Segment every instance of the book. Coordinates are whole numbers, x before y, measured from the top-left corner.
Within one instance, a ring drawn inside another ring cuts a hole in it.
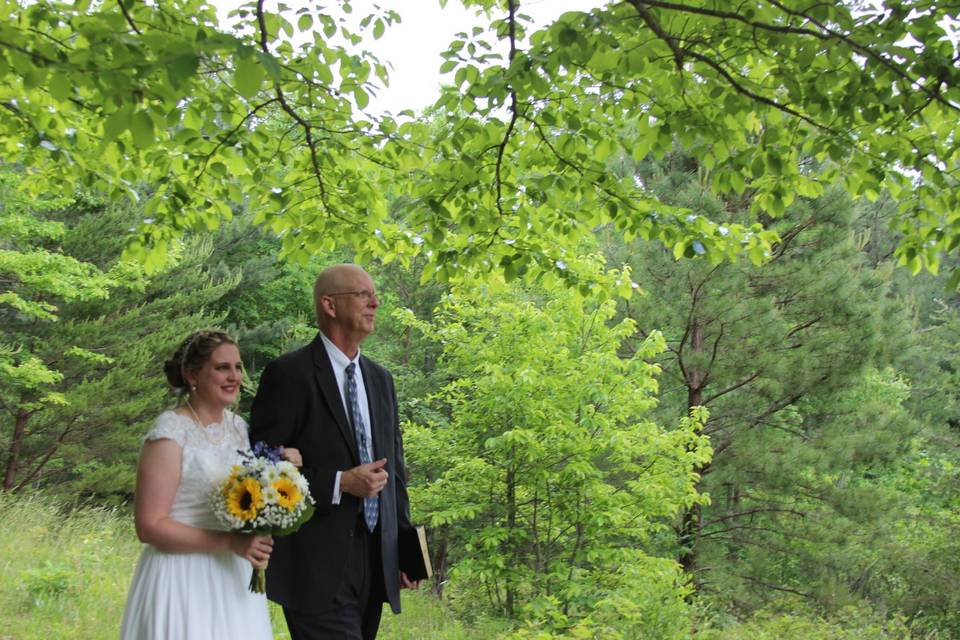
[[[398,542],[399,546],[399,558],[400,568],[407,576],[412,581],[427,579],[432,576],[432,567],[427,544],[425,528],[421,525],[408,529],[400,530]]]

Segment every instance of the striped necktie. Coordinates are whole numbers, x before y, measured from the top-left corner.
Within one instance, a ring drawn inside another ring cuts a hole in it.
[[[346,399],[358,449],[361,463],[366,464],[372,462],[372,455],[368,447],[365,427],[359,407],[355,374],[356,364],[351,361],[346,368]],[[378,520],[379,504],[379,496],[364,497],[363,504],[364,518],[368,528],[371,532],[375,529]]]

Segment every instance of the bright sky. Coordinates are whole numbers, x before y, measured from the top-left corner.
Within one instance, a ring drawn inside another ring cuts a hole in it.
[[[368,48],[384,62],[393,66],[390,76],[390,86],[371,100],[370,111],[391,111],[395,113],[404,108],[420,109],[433,103],[438,95],[441,84],[453,81],[453,72],[440,76],[439,68],[443,61],[439,54],[447,48],[457,32],[466,31],[481,23],[472,10],[467,10],[456,0],[450,0],[442,10],[438,0],[407,0],[396,4],[395,10],[401,15],[402,22],[389,28],[380,40],[370,41]],[[602,3],[596,0],[520,0],[521,12],[533,18],[535,25],[529,32],[546,25],[568,10],[588,10]],[[365,15],[365,11],[376,3],[371,0],[353,0],[354,15]],[[380,6],[387,6],[391,3],[380,1]]]

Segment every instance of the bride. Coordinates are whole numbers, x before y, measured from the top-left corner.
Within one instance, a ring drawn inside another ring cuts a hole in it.
[[[223,531],[208,504],[211,489],[228,475],[231,466],[237,462],[238,451],[249,447],[246,422],[226,408],[238,399],[243,367],[237,345],[225,332],[208,330],[189,335],[163,367],[168,380],[175,389],[188,394],[184,403],[160,415],[146,436],[139,460],[135,498],[135,524],[139,539],[146,544],[135,571],[120,630],[122,640],[232,640],[238,638],[265,640],[273,638],[265,596],[247,591],[252,567],[264,568],[272,551],[272,538]],[[300,462],[297,450],[288,448],[283,455],[296,464]]]

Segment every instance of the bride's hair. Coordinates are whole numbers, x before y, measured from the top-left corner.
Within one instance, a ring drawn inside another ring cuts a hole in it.
[[[187,337],[164,364],[164,372],[169,383],[178,395],[186,392],[188,385],[185,375],[186,371],[194,371],[200,369],[216,348],[223,344],[237,345],[235,341],[225,332],[213,329],[208,329],[195,332]]]

